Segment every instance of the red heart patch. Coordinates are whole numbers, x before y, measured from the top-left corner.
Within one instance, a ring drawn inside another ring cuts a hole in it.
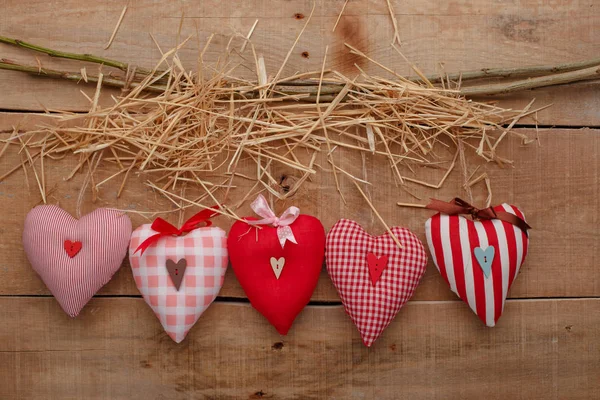
[[[37,206],[27,214],[23,235],[23,245],[29,261],[66,313],[74,318],[98,290],[108,282],[119,268],[126,255],[132,228],[130,220],[127,215],[117,211],[101,208],[77,220],[64,210],[54,205]],[[71,242],[70,238],[79,238],[78,242]]]
[[[67,239],[64,243],[64,248],[70,258],[73,258],[80,251],[82,247],[82,243],[79,241],[73,242]]]
[[[497,220],[474,221],[458,215],[438,214],[427,220],[425,227],[428,244],[434,263],[453,292],[466,302],[487,326],[493,327],[501,316],[508,291],[514,281],[527,254],[528,246],[528,234],[508,222]],[[505,204],[493,208],[497,211],[505,211],[525,219],[523,213],[516,207]]]
[[[326,251],[327,270],[343,302],[345,309],[360,332],[364,344],[369,347],[378,338],[400,309],[412,296],[426,268],[427,258],[423,244],[412,232],[405,228],[395,227],[391,229],[404,248],[399,248],[388,233],[375,237],[365,232],[359,224],[351,220],[343,219],[336,223],[327,236]],[[383,266],[385,257],[388,265]]]
[[[367,259],[369,270],[370,278],[373,285],[376,285],[384,270],[387,265],[388,257],[384,255],[378,258],[374,253],[370,253],[367,255]]]
[[[323,263],[325,240],[324,228],[317,218],[306,215],[300,215],[290,226],[298,244],[287,241],[282,249],[275,227],[261,225],[259,229],[240,221],[233,224],[228,239],[228,247],[231,264],[237,278],[254,308],[264,315],[280,334],[286,335],[296,317],[309,301],[317,284]],[[255,220],[253,217],[246,220]]]

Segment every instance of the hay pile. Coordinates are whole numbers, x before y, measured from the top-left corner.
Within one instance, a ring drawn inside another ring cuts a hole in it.
[[[349,172],[335,162],[336,153],[343,149],[386,161],[394,174],[396,186],[413,194],[419,185],[438,188],[466,152],[473,152],[486,161],[503,165],[511,163],[496,153],[499,143],[514,132],[510,129],[520,118],[536,111],[528,108],[516,112],[469,100],[460,94],[460,83],[441,78],[437,87],[415,67],[419,81],[406,79],[350,46],[348,50],[378,66],[387,78],[369,74],[359,69],[355,77],[327,69],[326,55],[321,70],[283,77],[282,72],[293,47],[278,71],[267,71],[262,57],[256,54],[250,41],[246,41],[253,58],[252,65],[239,66],[228,62],[230,53],[225,53],[218,63],[209,66],[203,62],[203,57],[211,39],[199,53],[197,69],[192,72],[183,66],[177,52],[187,41],[165,54],[152,71],[129,68],[120,84],[127,89],[110,107],[99,107],[98,102],[103,85],[116,79],[101,72],[92,79],[82,70],[82,79],[95,81],[98,85],[88,113],[82,115],[63,113],[55,125],[9,138],[4,145],[17,144],[34,170],[42,198],[46,202],[43,165],[44,157],[61,157],[71,152],[79,156],[78,166],[66,176],[68,180],[79,172],[87,172],[94,197],[108,182],[116,182],[120,195],[133,175],[143,172],[149,186],[172,201],[176,211],[184,207],[220,204],[222,213],[236,219],[235,208],[262,192],[267,192],[279,199],[285,199],[295,194],[306,180],[319,173],[332,173],[339,193],[345,201],[340,185],[342,178],[354,182],[367,201],[372,206],[359,185],[377,184]],[[279,189],[280,183],[271,171],[279,164],[297,172],[298,179],[283,194]],[[415,170],[424,166],[447,169],[444,178],[438,183],[424,182],[415,178]],[[118,165],[118,172],[103,180],[92,179],[100,162],[109,162]],[[232,197],[231,191],[239,180],[252,181],[251,189]],[[236,78],[236,68],[251,68],[256,76],[255,81]],[[202,188],[202,195],[189,198],[180,189],[188,184]],[[484,175],[466,178],[465,187],[488,178]],[[454,155],[449,158],[440,157],[440,150]],[[17,166],[4,175],[1,180],[21,166]],[[317,163],[319,159],[327,160],[325,165]],[[255,167],[241,168],[241,163]]]

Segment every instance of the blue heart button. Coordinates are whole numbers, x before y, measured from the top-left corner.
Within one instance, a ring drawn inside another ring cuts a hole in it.
[[[474,252],[475,256],[486,278],[490,277],[492,263],[495,253],[495,249],[493,246],[489,246],[484,249],[480,247],[475,247]]]

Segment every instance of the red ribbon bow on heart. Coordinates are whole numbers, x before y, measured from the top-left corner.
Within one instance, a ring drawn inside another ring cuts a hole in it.
[[[220,208],[217,205],[202,211],[196,214],[186,221],[179,229],[163,219],[159,217],[151,224],[151,229],[159,233],[149,237],[137,247],[136,252],[141,250],[142,255],[146,249],[152,245],[162,237],[165,236],[178,236],[191,231],[200,227],[199,225],[204,223],[205,228],[212,225],[210,218],[220,213],[216,211]]]
[[[503,211],[497,211],[490,207],[483,209],[478,209],[460,198],[455,198],[449,202],[445,202],[437,199],[431,199],[431,202],[425,207],[448,215],[467,214],[471,215],[474,219],[485,220],[498,219],[509,223],[516,226],[524,232],[531,228],[525,221],[516,215]]]

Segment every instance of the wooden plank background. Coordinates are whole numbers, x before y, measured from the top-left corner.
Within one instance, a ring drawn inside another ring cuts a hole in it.
[[[414,297],[370,350],[363,346],[327,275],[323,273],[311,304],[299,317],[288,336],[281,337],[249,304],[230,270],[219,299],[202,317],[182,344],[173,343],[140,297],[126,264],[76,319],[68,319],[28,264],[21,246],[22,223],[27,212],[41,200],[34,182],[19,171],[0,184],[0,399],[236,399],[240,398],[313,399],[439,399],[519,398],[526,399],[600,399],[600,281],[597,262],[600,257],[600,88],[596,81],[487,99],[506,107],[521,107],[536,97],[536,106],[554,105],[520,124],[518,131],[539,139],[539,144],[524,146],[516,139],[503,142],[502,154],[515,161],[514,168],[499,169],[489,164],[480,167],[492,177],[495,203],[510,202],[523,208],[532,227],[530,254],[509,296],[504,316],[493,330],[485,327],[448,289],[431,263]],[[201,44],[214,32],[216,40],[206,55],[209,61],[217,60],[232,33],[245,33],[259,19],[252,41],[274,74],[310,14],[313,2],[308,0],[171,1],[133,0],[112,48],[103,50],[125,3],[121,1],[87,2],[71,0],[60,2],[2,0],[0,4],[0,33],[62,50],[94,53],[150,67],[161,56],[149,34],[165,49],[174,45],[182,14],[182,36],[197,35]],[[471,70],[486,67],[506,67],[578,61],[600,55],[600,5],[594,0],[451,1],[393,0],[404,54],[426,72]],[[410,69],[389,47],[393,31],[385,0],[350,0],[336,32],[331,30],[344,1],[317,1],[313,18],[286,66],[285,73],[319,69],[327,44],[329,67],[351,74],[358,59],[348,54],[343,45],[348,42],[401,73],[410,75]],[[7,138],[14,128],[25,131],[52,118],[34,113],[45,110],[85,111],[90,105],[79,92],[93,93],[94,88],[0,71],[0,138]],[[342,186],[349,202],[345,206],[337,197],[331,177],[323,175],[310,182],[288,202],[276,204],[279,212],[293,203],[321,219],[328,230],[340,217],[354,218],[375,234],[383,230],[351,185]],[[378,179],[371,193],[375,206],[390,224],[407,226],[423,238],[423,224],[430,212],[396,207],[396,201],[415,201],[395,187],[387,164],[366,160],[367,175]],[[96,204],[86,197],[82,212],[101,206],[146,210],[166,208],[167,203],[143,186],[143,176],[133,178],[123,196],[117,200],[115,187],[106,186]],[[49,200],[73,213],[83,176],[64,182],[65,172],[75,165],[75,158],[47,164],[47,186],[53,190]],[[424,198],[462,195],[460,171],[456,170],[441,191],[419,191]],[[0,57],[36,64],[35,58],[22,50],[0,45]],[[39,56],[43,66],[77,70],[74,63]],[[0,158],[0,175],[21,161],[12,151]],[[193,68],[198,50],[195,44],[182,51],[182,60]],[[419,171],[421,179],[439,181],[440,171]],[[363,162],[350,154],[343,162],[350,167]],[[106,104],[117,91],[104,90],[102,100]],[[216,224],[227,229],[231,222],[217,217]],[[132,213],[135,226],[147,221]],[[484,192],[476,189],[476,201],[484,200]],[[109,176],[112,167],[106,165],[101,172]],[[359,66],[378,73],[371,65]]]

